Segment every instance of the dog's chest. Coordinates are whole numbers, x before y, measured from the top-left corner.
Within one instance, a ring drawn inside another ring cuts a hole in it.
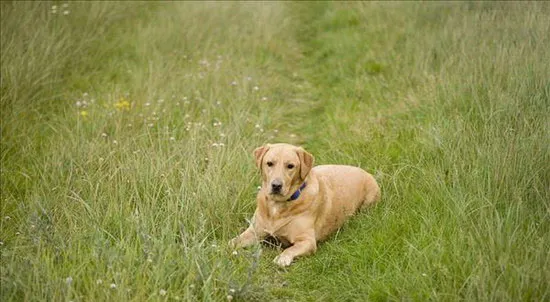
[[[276,206],[268,208],[269,214],[263,218],[262,225],[265,232],[270,235],[276,237],[284,237],[286,233],[285,229],[292,220],[293,216],[284,215],[285,213],[284,208]]]
[[[291,221],[292,217],[288,217],[284,219],[266,219],[263,226],[265,232],[273,236],[280,236],[284,234],[285,232],[285,228]]]
[[[274,217],[272,218],[277,219],[281,212],[281,206],[275,205],[268,208],[270,216],[268,217]]]

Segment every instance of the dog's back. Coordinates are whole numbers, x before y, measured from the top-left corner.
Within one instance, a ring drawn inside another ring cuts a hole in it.
[[[380,190],[373,176],[360,168],[351,166],[341,165],[321,165],[313,168],[312,171],[319,183],[321,194],[319,202],[324,203],[324,210],[322,216],[316,225],[318,240],[322,240],[342,226],[349,216],[352,216],[360,208],[375,203],[379,198],[380,194]]]

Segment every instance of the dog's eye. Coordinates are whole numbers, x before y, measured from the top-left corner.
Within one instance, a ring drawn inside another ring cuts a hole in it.
[[[287,167],[288,169],[292,169],[296,166],[293,164],[288,164]]]
[[[267,163],[268,168],[269,167],[273,166],[273,162],[269,161]]]

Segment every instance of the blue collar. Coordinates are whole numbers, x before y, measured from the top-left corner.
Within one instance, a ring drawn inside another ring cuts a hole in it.
[[[287,201],[293,201],[299,198],[300,195],[302,191],[306,186],[306,182],[304,182],[297,191],[295,191]]]

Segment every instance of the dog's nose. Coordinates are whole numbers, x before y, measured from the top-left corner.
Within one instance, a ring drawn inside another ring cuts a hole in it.
[[[272,190],[272,192],[277,193],[279,193],[281,191],[282,187],[282,181],[278,180],[274,180],[271,184]]]

